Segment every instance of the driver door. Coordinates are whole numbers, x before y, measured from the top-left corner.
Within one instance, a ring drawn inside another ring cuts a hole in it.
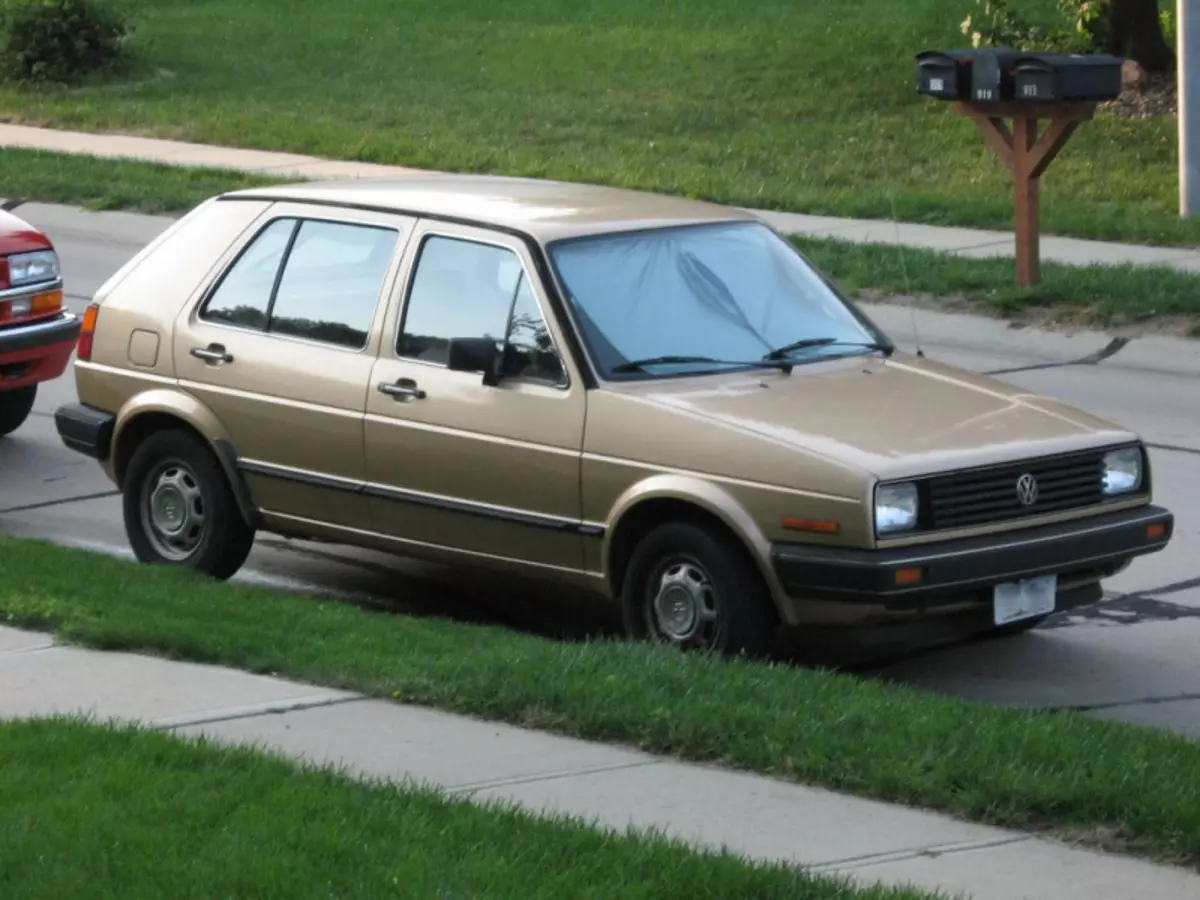
[[[406,255],[407,288],[385,331],[368,390],[365,431],[368,489],[374,530],[406,542],[538,566],[577,571],[583,569],[580,474],[586,397],[583,385],[559,351],[561,336],[545,313],[547,305],[526,247],[515,237],[474,228],[425,221],[418,226]],[[487,385],[482,375],[447,368],[450,338],[492,338],[500,347],[509,344],[499,382]]]

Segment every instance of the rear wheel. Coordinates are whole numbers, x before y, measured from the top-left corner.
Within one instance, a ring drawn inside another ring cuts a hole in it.
[[[126,533],[137,559],[145,563],[186,567],[219,579],[227,579],[238,571],[248,556],[254,542],[254,530],[243,520],[223,468],[203,441],[189,432],[173,429],[152,434],[139,445],[132,456],[123,482],[123,509]]]
[[[684,522],[662,524],[646,535],[635,548],[630,559],[622,589],[622,604],[626,630],[634,637],[648,639],[686,649],[755,656],[767,653],[777,625],[774,609],[767,587],[740,544],[715,528]]]
[[[24,423],[32,411],[38,390],[36,385],[9,390],[0,390],[0,437],[10,434]]]

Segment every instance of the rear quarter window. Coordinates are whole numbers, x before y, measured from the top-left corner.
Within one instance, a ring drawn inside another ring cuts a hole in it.
[[[212,275],[222,258],[264,212],[270,204],[256,201],[211,202],[199,207],[158,235],[100,288],[96,295],[100,307],[91,360],[98,363],[122,365],[126,363],[131,335],[136,331],[149,332],[167,341],[177,317]],[[148,374],[173,375],[172,353],[158,353],[156,365],[143,370]]]

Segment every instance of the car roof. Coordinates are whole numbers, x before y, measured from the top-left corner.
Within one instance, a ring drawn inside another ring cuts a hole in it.
[[[751,212],[706,202],[638,191],[585,184],[503,176],[458,174],[450,175],[420,175],[402,178],[303,182],[224,193],[221,199],[260,199],[376,209],[405,214],[458,220],[525,233],[542,243],[593,234],[715,222],[759,221]]]

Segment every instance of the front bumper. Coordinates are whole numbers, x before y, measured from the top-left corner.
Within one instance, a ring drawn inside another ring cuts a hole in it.
[[[1000,534],[884,550],[865,550],[778,544],[772,548],[772,563],[783,590],[791,599],[872,605],[896,612],[936,612],[938,607],[957,607],[974,602],[989,602],[994,586],[1040,575],[1058,574],[1061,585],[1093,581],[1122,569],[1133,558],[1164,549],[1173,535],[1174,516],[1158,506],[1144,506],[1099,516]]]
[[[10,325],[0,328],[0,390],[17,388],[55,379],[63,374],[74,350],[81,326],[78,318],[67,311],[51,319],[20,325]]]

